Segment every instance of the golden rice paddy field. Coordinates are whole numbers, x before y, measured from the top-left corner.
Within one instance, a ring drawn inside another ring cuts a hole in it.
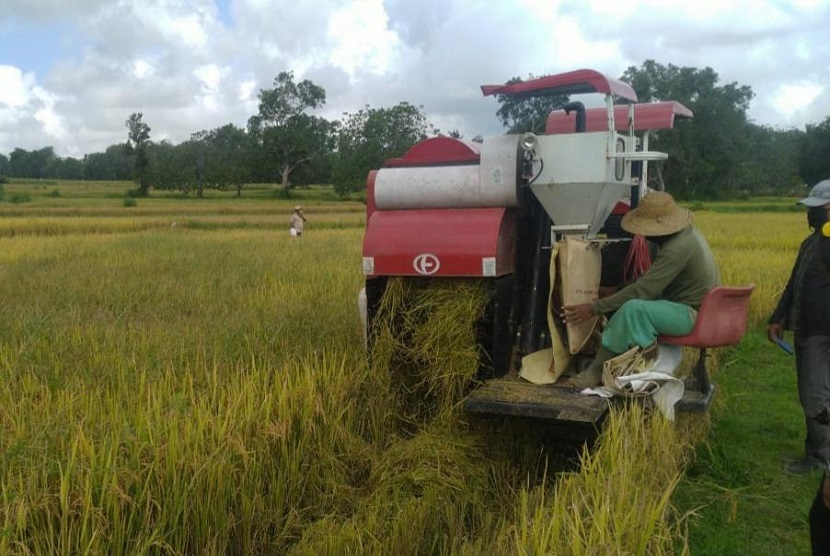
[[[406,386],[427,401],[414,408],[401,397],[401,383],[389,369],[405,347],[388,340],[367,365],[356,305],[361,276],[362,205],[307,195],[279,201],[262,194],[236,199],[229,195],[202,200],[159,196],[125,206],[116,183],[97,191],[88,185],[6,186],[6,193],[26,191],[30,201],[0,206],[0,554],[688,554],[689,513],[674,506],[673,495],[695,448],[709,433],[706,420],[685,419],[673,424],[634,405],[614,413],[594,452],[582,454],[582,467],[547,467],[543,461],[556,453],[540,452],[527,423],[469,421],[457,409],[471,368],[472,319],[481,306],[477,288],[446,291],[417,303],[440,314],[429,329],[412,329],[421,349],[406,359],[421,361],[425,376]],[[755,283],[752,324],[760,328],[784,285],[798,245],[807,230],[799,213],[716,213],[703,210],[694,215],[717,255],[725,284]],[[289,238],[287,219],[296,202],[302,202],[310,222],[302,239]]]

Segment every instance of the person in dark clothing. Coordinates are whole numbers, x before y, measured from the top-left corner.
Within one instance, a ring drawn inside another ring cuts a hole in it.
[[[794,334],[797,378],[799,399],[804,411],[806,426],[805,453],[803,458],[787,464],[784,471],[799,474],[826,467],[830,461],[830,221],[830,179],[819,182],[813,187],[809,196],[797,202],[808,207],[808,225],[813,231],[801,244],[789,281],[768,323],[768,338],[772,341],[781,338],[784,330],[792,330]]]
[[[813,556],[825,556],[830,555],[830,471],[825,470],[820,484],[809,513],[809,519],[810,537]]]

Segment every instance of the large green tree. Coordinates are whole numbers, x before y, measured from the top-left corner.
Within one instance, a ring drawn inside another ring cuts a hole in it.
[[[742,175],[746,181],[741,189],[751,194],[765,194],[790,193],[804,181],[799,177],[798,167],[799,151],[804,132],[794,129],[779,130],[771,127],[749,124],[748,129],[749,148],[745,160],[742,164]]]
[[[415,106],[406,102],[402,102],[393,107],[376,109],[367,106],[357,112],[346,115],[339,128],[336,153],[334,157],[332,174],[335,190],[342,195],[355,191],[359,191],[364,187],[368,173],[372,169],[379,168],[387,159],[401,156],[417,142],[439,132],[428,120],[421,106]]]
[[[148,145],[150,141],[150,134],[151,128],[143,120],[143,113],[132,113],[125,122],[128,132],[128,137],[126,145],[128,152],[135,157],[134,174],[134,178],[139,188],[139,192],[141,196],[147,196],[149,191],[149,166],[150,162],[148,152]]]
[[[16,177],[37,179],[41,179],[49,177],[49,168],[57,158],[53,147],[49,146],[38,150],[30,151],[19,148],[13,150],[9,157],[8,170],[9,176]]]
[[[277,177],[283,188],[292,186],[291,175],[299,168],[325,156],[333,148],[334,137],[332,124],[323,118],[308,114],[308,111],[322,107],[326,99],[325,90],[307,79],[295,84],[293,72],[281,72],[275,80],[272,88],[259,91],[259,113],[248,120],[248,132],[257,141],[254,160],[259,169],[271,178]]]
[[[57,179],[78,180],[84,179],[85,172],[83,161],[70,157],[61,157],[54,160],[49,169],[50,176]]]
[[[830,179],[830,116],[822,122],[814,125],[807,125],[802,140],[798,164],[800,176],[807,185],[811,186],[824,179]]]
[[[109,146],[104,152],[90,153],[84,157],[84,178],[90,180],[128,180],[132,178],[134,169],[134,161],[129,153],[125,143]]]
[[[639,69],[632,66],[626,70],[621,79],[631,84],[638,96],[640,102],[664,101],[675,100],[693,110],[694,118],[692,125],[679,124],[676,129],[660,131],[649,147],[670,153],[670,159],[650,175],[662,178],[668,189],[680,197],[691,198],[700,197],[715,198],[733,195],[736,191],[745,189],[749,183],[749,177],[745,172],[751,146],[749,139],[749,124],[746,113],[753,95],[751,88],[734,83],[720,84],[718,74],[710,67],[702,69],[660,64],[652,60],[646,60]]]
[[[146,148],[148,158],[150,162],[145,173],[145,179],[155,190],[172,190],[188,193],[198,187],[197,156],[197,149],[190,141],[175,145],[167,141],[162,141],[158,143],[150,143]]]
[[[221,189],[234,188],[239,196],[245,183],[250,177],[251,142],[247,133],[242,129],[230,124],[208,131],[201,131],[193,134],[191,141],[196,147],[196,165],[199,177],[198,184],[198,195],[202,197],[202,192],[205,187]]]

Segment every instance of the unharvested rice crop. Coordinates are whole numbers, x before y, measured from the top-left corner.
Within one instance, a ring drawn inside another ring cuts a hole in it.
[[[686,519],[672,508],[670,496],[706,423],[692,420],[672,424],[634,404],[613,412],[595,450],[581,453],[582,466],[572,471],[544,464],[552,449],[525,440],[531,423],[468,422],[457,406],[471,384],[480,356],[473,331],[486,299],[480,284],[460,282],[422,289],[409,282],[391,281],[374,334],[372,365],[367,364],[355,302],[362,280],[359,263],[362,229],[350,225],[315,228],[312,209],[307,233],[299,240],[290,239],[283,223],[292,203],[277,208],[272,225],[260,211],[256,225],[242,225],[219,211],[183,210],[192,225],[170,228],[168,214],[129,215],[116,197],[105,224],[83,217],[15,214],[0,224],[0,493],[0,554],[683,554]],[[756,283],[751,318],[755,324],[765,319],[784,284],[803,230],[803,216],[784,213],[758,223],[758,214],[695,214],[720,263],[724,284]]]

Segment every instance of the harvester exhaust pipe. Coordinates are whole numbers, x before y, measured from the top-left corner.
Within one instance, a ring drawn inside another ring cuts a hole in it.
[[[563,107],[563,109],[568,116],[571,111],[576,111],[575,124],[575,132],[580,133],[585,132],[586,128],[586,115],[584,103],[577,101],[567,103]]]

